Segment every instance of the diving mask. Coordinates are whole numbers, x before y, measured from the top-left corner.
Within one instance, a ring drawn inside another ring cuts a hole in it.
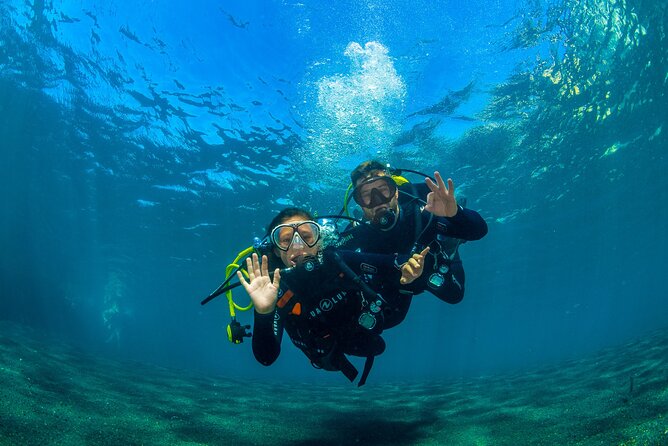
[[[389,176],[377,176],[366,179],[353,190],[353,198],[357,204],[364,208],[373,208],[390,202],[395,195],[397,190],[397,186],[394,180]]]
[[[307,246],[310,248],[316,245],[320,239],[320,227],[315,221],[308,221],[282,224],[275,227],[272,231],[270,237],[273,244],[281,251],[287,251],[292,247],[302,247]]]

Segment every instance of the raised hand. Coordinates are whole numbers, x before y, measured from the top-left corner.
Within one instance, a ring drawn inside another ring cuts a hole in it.
[[[276,304],[280,282],[280,271],[277,267],[274,273],[273,281],[269,276],[267,255],[263,255],[261,263],[257,254],[253,252],[252,256],[246,259],[249,281],[247,282],[242,273],[237,270],[237,275],[240,282],[250,297],[258,313],[263,314],[271,313],[274,309]]]
[[[435,184],[430,178],[426,178],[425,182],[431,191],[427,196],[427,204],[424,208],[435,215],[443,217],[452,217],[456,215],[458,209],[453,181],[449,177],[447,188],[439,172],[437,171],[433,174],[437,181]]]
[[[422,252],[418,254],[414,254],[401,268],[401,277],[400,282],[402,285],[409,284],[421,276],[424,266],[424,260],[426,255],[429,251],[430,247],[426,247]]]

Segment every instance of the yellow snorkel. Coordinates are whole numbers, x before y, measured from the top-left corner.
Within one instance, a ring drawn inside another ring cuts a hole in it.
[[[251,325],[241,325],[236,319],[236,310],[241,311],[248,311],[254,306],[251,300],[247,306],[243,307],[234,302],[232,294],[232,290],[241,285],[238,283],[228,285],[231,280],[237,271],[241,271],[244,276],[248,279],[248,272],[242,268],[242,261],[255,252],[258,252],[258,246],[251,246],[238,253],[237,257],[226,268],[225,274],[226,279],[217,289],[200,303],[204,305],[222,294],[227,297],[231,321],[227,328],[228,339],[233,343],[237,344],[242,343],[244,337],[251,337],[251,334],[247,332]]]
[[[241,270],[243,275],[248,279],[248,274],[246,270],[241,269],[240,261],[251,255],[256,249],[252,246],[240,252],[231,264],[226,267],[226,278],[230,278],[237,270]],[[240,306],[235,303],[232,297],[232,289],[225,290],[225,295],[228,299],[230,315],[234,319],[236,316],[235,309],[241,311],[247,311],[251,309],[253,305],[252,301],[245,307]]]

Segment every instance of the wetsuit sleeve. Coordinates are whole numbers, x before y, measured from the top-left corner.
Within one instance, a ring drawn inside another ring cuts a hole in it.
[[[478,240],[485,236],[488,231],[488,226],[484,219],[475,211],[460,206],[456,215],[452,217],[437,217],[435,221],[436,232],[453,238],[457,238],[469,241]]]
[[[265,314],[261,314],[254,310],[254,330],[252,340],[252,347],[255,358],[260,363],[266,366],[271,365],[278,357],[280,353],[280,346],[284,328],[282,319],[277,307],[272,313]]]
[[[458,205],[458,213],[453,217],[439,217],[433,216],[436,221],[436,232],[452,238],[457,238],[469,241],[478,240],[485,236],[488,231],[487,222],[475,211]],[[408,201],[412,201],[416,197],[424,203],[430,190],[425,183],[415,184],[409,183],[400,187],[404,194],[400,194],[400,203]],[[428,217],[433,215],[424,210],[423,215],[423,225],[428,223]]]

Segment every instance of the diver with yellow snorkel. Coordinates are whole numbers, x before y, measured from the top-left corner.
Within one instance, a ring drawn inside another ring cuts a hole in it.
[[[227,296],[232,320],[228,328],[228,336],[233,343],[242,343],[244,337],[252,336],[246,331],[251,327],[236,321],[234,310],[247,310],[254,306],[254,331],[252,335],[253,352],[258,362],[270,366],[279,356],[282,336],[285,329],[293,342],[307,357],[314,367],[330,371],[340,371],[352,382],[359,373],[346,356],[350,355],[364,357],[366,361],[358,386],[364,385],[375,358],[385,350],[385,343],[381,336],[387,322],[395,319],[397,303],[405,300],[400,287],[409,284],[422,274],[422,264],[429,249],[409,256],[383,255],[337,250],[332,246],[337,237],[333,228],[320,226],[308,211],[297,208],[287,208],[280,212],[268,226],[266,236],[253,247],[243,251],[227,269],[227,279],[217,290],[202,301],[203,305],[222,294]],[[251,305],[242,308],[232,301],[231,291],[241,284],[251,298]],[[234,271],[239,281],[229,286]],[[373,288],[367,284],[375,278]]]
[[[385,343],[381,336],[386,315],[394,311],[393,299],[401,299],[399,288],[412,282],[422,274],[422,263],[428,250],[408,256],[366,254],[337,250],[327,244],[326,230],[317,223],[309,212],[298,208],[287,208],[278,214],[269,225],[267,232],[273,249],[260,257],[256,252],[246,259],[247,280],[240,270],[237,277],[254,304],[254,332],[252,342],[253,352],[258,362],[269,366],[279,357],[282,336],[285,329],[294,344],[306,355],[314,367],[332,371],[340,371],[352,382],[359,373],[345,355],[365,357],[366,361],[358,386],[364,385],[375,357],[385,351]],[[368,285],[369,277],[375,277],[377,286],[373,288]],[[269,272],[273,267],[273,277]]]
[[[457,202],[453,180],[449,179],[447,186],[439,173],[435,172],[434,179],[420,172],[404,170],[425,176],[425,184],[414,184],[400,176],[402,171],[389,168],[376,160],[362,162],[351,173],[351,184],[344,206],[346,210],[349,195],[362,208],[365,224],[354,224],[341,234],[337,248],[385,254],[399,254],[410,255],[427,247],[431,248],[425,261],[424,274],[403,290],[415,294],[428,291],[447,303],[456,304],[463,299],[465,287],[464,269],[458,249],[461,243],[480,239],[488,233],[487,224],[477,212],[466,208]],[[411,298],[407,296],[402,308],[404,315],[408,310]]]

